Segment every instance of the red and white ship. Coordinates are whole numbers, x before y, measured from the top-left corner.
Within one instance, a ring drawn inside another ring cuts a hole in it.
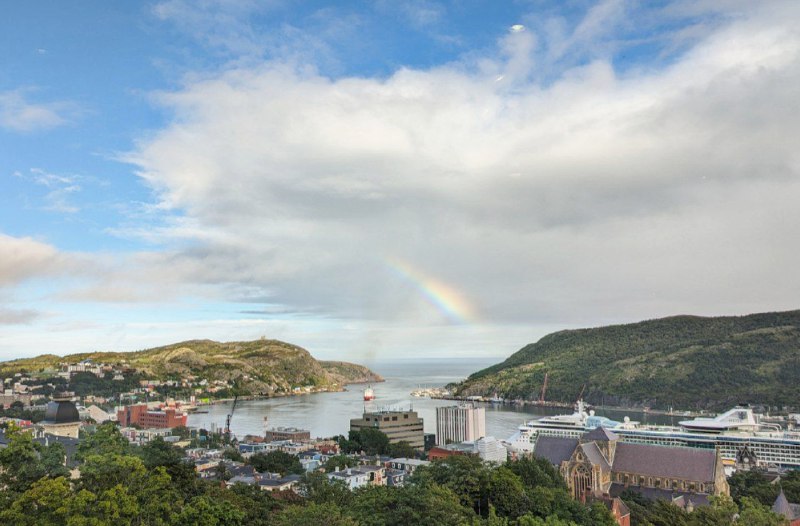
[[[375,395],[374,390],[370,387],[372,386],[368,386],[364,391],[363,396],[364,401],[371,401],[375,399]]]

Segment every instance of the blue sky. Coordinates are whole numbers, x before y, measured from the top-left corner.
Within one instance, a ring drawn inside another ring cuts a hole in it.
[[[795,276],[798,182],[798,101],[793,88],[800,77],[800,10],[795,2],[690,1],[302,2],[232,0],[99,2],[31,1],[6,5],[0,31],[0,358],[94,350],[131,350],[193,338],[241,340],[267,336],[303,345],[318,356],[357,360],[370,357],[505,355],[553,330],[679,314],[732,314],[796,308],[800,282]]]

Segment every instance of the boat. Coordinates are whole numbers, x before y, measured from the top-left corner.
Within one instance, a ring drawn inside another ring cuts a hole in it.
[[[363,400],[366,401],[371,401],[375,399],[374,389],[373,391],[370,384],[364,391],[363,394]]]
[[[497,392],[495,392],[493,397],[487,399],[488,402],[492,404],[502,404],[504,403],[504,399],[500,397],[499,397]]]
[[[776,424],[766,423],[748,406],[739,406],[712,418],[704,417],[681,421],[678,426],[654,425],[643,425],[627,417],[621,422],[595,415],[594,411],[587,412],[584,403],[579,400],[574,413],[570,415],[548,416],[522,424],[516,433],[505,442],[519,453],[532,453],[537,439],[542,436],[578,438],[588,431],[600,427],[611,430],[624,442],[651,444],[675,447],[691,447],[707,449],[719,449],[722,458],[728,465],[744,462],[767,468],[774,467],[781,469],[800,469],[800,432],[785,430]]]

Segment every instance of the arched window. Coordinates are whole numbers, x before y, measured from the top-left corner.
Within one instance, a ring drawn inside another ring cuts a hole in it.
[[[592,481],[591,474],[584,465],[580,465],[575,468],[572,475],[573,496],[579,500],[583,500],[586,494],[591,492],[592,488]]]

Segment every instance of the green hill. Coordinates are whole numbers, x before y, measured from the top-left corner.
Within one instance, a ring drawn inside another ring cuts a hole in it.
[[[271,394],[291,391],[295,387],[311,386],[315,389],[336,389],[347,383],[372,382],[382,381],[381,377],[363,366],[344,362],[321,362],[316,360],[303,348],[279,341],[262,339],[248,342],[231,342],[223,343],[207,340],[195,340],[134,352],[94,352],[60,356],[49,354],[27,359],[0,362],[0,374],[6,375],[18,372],[34,372],[58,369],[61,363],[75,363],[86,360],[135,370],[147,378],[161,380],[185,378],[191,376],[211,381],[220,380],[236,382],[241,394]]]
[[[522,348],[503,362],[473,374],[455,389],[460,395],[489,395],[495,392],[507,398],[538,399],[546,372],[548,376],[547,400],[573,403],[585,384],[584,399],[594,404],[690,409],[726,409],[738,403],[761,404],[775,406],[800,406],[800,310],[733,317],[714,317],[678,316],[623,325],[556,332]]]

